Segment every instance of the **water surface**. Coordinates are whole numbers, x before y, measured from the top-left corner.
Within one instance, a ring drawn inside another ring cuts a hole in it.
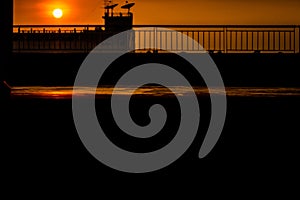
[[[229,97],[257,97],[255,98],[264,97],[287,97],[300,96],[300,88],[295,88],[291,87],[287,88],[277,87],[226,87],[226,94],[221,89],[215,88],[208,89],[204,87],[194,87],[194,89],[186,87],[176,86],[168,87],[173,91],[179,96],[189,96],[194,92],[198,95],[206,95],[210,94],[221,95],[227,95]],[[20,87],[12,87],[12,98],[30,98],[53,99],[71,99],[73,95],[73,86],[57,86],[53,87],[37,86],[24,86]],[[87,97],[92,96],[96,93],[96,97],[101,97],[111,95],[113,90],[116,95],[131,95],[131,91],[137,87],[130,86],[115,88],[111,86],[103,86],[105,87],[100,87],[95,90],[90,87],[84,87],[76,88],[76,93],[75,97]],[[163,97],[172,95],[171,91],[163,87],[153,86],[142,87],[134,91],[134,95],[154,96]]]

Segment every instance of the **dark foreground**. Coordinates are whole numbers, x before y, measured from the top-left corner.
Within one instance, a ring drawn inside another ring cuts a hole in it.
[[[131,174],[119,172],[109,168],[100,163],[89,154],[80,140],[73,121],[71,99],[12,98],[9,102],[1,103],[1,109],[2,159],[1,163],[8,178],[4,179],[5,184],[12,188],[42,188],[50,191],[53,187],[59,187],[63,190],[67,187],[73,186],[94,188],[99,193],[105,192],[107,188],[115,190],[110,196],[122,189],[129,191],[138,190],[147,195],[149,191],[162,190],[171,188],[170,193],[174,192],[174,186],[180,190],[201,193],[207,189],[224,188],[230,188],[233,192],[242,191],[246,194],[269,191],[272,193],[282,191],[284,187],[293,188],[293,182],[299,180],[299,154],[300,150],[298,136],[300,132],[299,122],[300,104],[300,95],[269,97],[241,96],[228,96],[228,109],[226,121],[221,137],[216,146],[208,156],[202,159],[198,159],[198,154],[209,119],[209,101],[206,97],[200,98],[202,120],[198,135],[194,142],[187,152],[173,164],[161,170],[146,174]],[[300,62],[299,55],[268,55],[253,54],[249,55],[212,55],[220,71],[226,86],[300,87],[298,72]],[[86,55],[66,55],[20,54],[15,54],[13,66],[8,71],[8,83],[13,86],[24,85],[73,85],[77,71]],[[152,148],[162,147],[173,136],[161,136],[162,141],[143,143],[127,140],[115,134],[114,124],[107,118],[103,118],[105,126],[115,143],[131,150],[143,152]],[[176,106],[172,98],[162,98],[158,101],[169,108],[169,123],[164,135],[172,134],[179,122]],[[151,98],[139,98],[134,102],[138,105],[132,109],[133,113],[144,113],[133,115],[141,125],[146,123],[144,105],[153,103]],[[109,104],[109,98],[99,98],[97,102],[97,111],[106,116],[110,115],[107,109]],[[127,68],[117,67],[117,73],[111,71],[104,83],[116,81]],[[156,59],[155,55],[140,55],[138,60],[130,59],[137,65],[144,61]],[[195,84],[201,79],[193,79],[194,72],[180,68]],[[181,65],[165,56],[164,61],[171,61],[175,68]],[[193,191],[192,186],[198,188]]]
[[[116,171],[107,167],[100,163],[89,154],[78,137],[74,124],[72,114],[71,99],[58,100],[52,99],[14,98],[1,108],[2,119],[1,123],[2,143],[2,165],[9,176],[5,181],[7,185],[14,187],[26,187],[35,188],[45,186],[45,188],[70,185],[94,187],[101,192],[104,186],[118,188],[139,188],[150,187],[165,188],[174,186],[187,189],[193,186],[204,188],[217,187],[233,187],[237,189],[253,193],[266,190],[266,185],[276,188],[292,185],[293,180],[299,180],[299,147],[298,136],[300,132],[299,122],[300,104],[300,96],[290,97],[229,97],[227,118],[223,132],[219,141],[211,153],[202,160],[197,157],[203,137],[202,132],[206,128],[200,129],[196,139],[189,150],[178,161],[163,169],[149,174],[129,174]],[[204,97],[202,101],[204,127],[208,120],[204,118],[209,112],[205,106],[207,102]],[[151,102],[151,98],[141,98],[136,101],[137,105]],[[159,100],[168,107],[173,106],[172,100],[163,98]],[[96,105],[108,103],[108,98],[99,98]],[[176,114],[171,110],[170,120],[176,120]],[[131,111],[140,112],[139,106]],[[109,112],[103,114],[109,116]]]
[[[218,67],[226,86],[239,86],[289,87],[300,87],[298,72],[300,64],[300,54],[285,54],[281,53],[267,54],[263,53],[259,54],[212,54],[211,57]],[[35,85],[48,85],[52,86],[67,85],[73,85],[78,71],[87,54],[75,53],[76,54],[60,53],[15,53],[13,56],[13,61],[11,65],[7,67],[7,82],[14,86],[24,85],[28,86]],[[189,81],[195,81],[195,85],[199,85],[199,77],[193,77],[195,73],[193,67],[179,57],[168,53],[156,54],[137,53],[133,54],[128,54],[119,59],[110,66],[111,70],[110,75],[106,81],[109,85],[111,77],[117,77],[124,72],[132,67],[147,63],[155,62],[164,64],[172,67],[186,76]]]

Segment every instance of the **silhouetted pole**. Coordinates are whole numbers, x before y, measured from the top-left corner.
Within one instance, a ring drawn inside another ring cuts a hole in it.
[[[1,8],[0,15],[0,95],[6,92],[6,86],[3,82],[5,79],[7,75],[7,68],[11,65],[12,47],[13,24],[13,0],[2,0],[0,4],[0,10]]]

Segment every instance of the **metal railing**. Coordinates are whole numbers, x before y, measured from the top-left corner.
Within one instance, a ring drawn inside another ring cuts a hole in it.
[[[204,47],[204,49],[210,52],[233,53],[248,53],[252,52],[271,53],[276,53],[280,52],[287,53],[300,53],[300,25],[134,25],[135,34],[133,38],[135,46],[138,50],[147,43],[154,43],[158,46],[167,48],[174,51],[199,51],[198,47],[191,45],[182,38],[177,37],[176,33],[158,28],[165,28],[175,30],[192,38]],[[13,47],[15,52],[33,51],[40,52],[50,51],[51,52],[57,51],[72,52],[89,52],[99,43],[115,33],[111,32],[105,31],[103,25],[61,25],[57,26],[51,25],[14,25],[14,40]],[[158,29],[154,31],[152,27],[157,27]],[[145,27],[147,29],[140,30],[141,27]]]

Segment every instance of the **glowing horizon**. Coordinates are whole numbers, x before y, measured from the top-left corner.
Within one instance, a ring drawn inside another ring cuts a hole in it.
[[[284,24],[300,24],[300,16],[298,13],[300,6],[300,1],[294,0],[247,0],[243,1],[231,0],[212,0],[208,1],[204,0],[187,0],[183,1],[171,0],[135,0],[136,6],[131,9],[134,14],[134,24],[224,24]],[[38,0],[15,0],[14,24],[95,24],[104,24],[102,17],[104,12],[103,4],[103,0]],[[54,19],[52,13],[55,8],[63,9],[64,15],[60,20]],[[122,5],[126,2],[122,0],[114,0],[114,3],[118,3]],[[121,12],[120,5],[114,11]]]

